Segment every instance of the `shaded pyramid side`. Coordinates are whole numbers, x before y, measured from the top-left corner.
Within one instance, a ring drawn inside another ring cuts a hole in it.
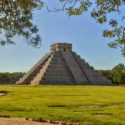
[[[105,85],[111,85],[112,83],[112,82],[101,74],[95,70],[94,69],[94,68],[87,63],[86,63],[84,59],[80,59],[82,58],[74,52],[73,53],[74,57],[77,61],[78,63],[81,68],[81,69],[84,73],[88,80],[89,84],[93,84],[94,86],[94,84]]]
[[[15,83],[19,84],[30,84],[32,80],[35,76],[40,70],[44,65],[46,61],[50,58],[51,54],[52,53],[47,53],[36,65],[35,64],[33,68],[31,68],[31,70],[25,74],[22,78],[18,79],[20,80]]]
[[[78,84],[82,84],[80,85],[84,84],[88,84],[89,80],[88,82],[88,79],[83,71],[80,66],[76,59],[74,58],[73,53],[72,51],[62,51],[62,53],[63,57],[71,72],[74,78],[77,83]]]
[[[46,85],[53,84],[59,84],[57,85],[61,84],[59,85],[64,84],[64,85],[67,84],[77,84],[77,83],[74,78],[67,64],[64,59],[61,51],[56,51],[55,53],[51,54],[50,60],[49,58],[48,60],[43,67],[44,68],[41,68],[40,72],[37,74],[31,82],[32,85],[41,84],[48,84]]]

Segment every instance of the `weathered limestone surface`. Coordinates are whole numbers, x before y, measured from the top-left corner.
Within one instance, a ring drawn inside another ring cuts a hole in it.
[[[42,79],[48,67],[51,60],[53,56],[53,54],[51,54],[51,55],[48,59],[40,70],[37,74],[33,79],[31,82],[32,85],[38,85]]]
[[[41,81],[40,84],[76,84],[76,82],[73,77],[70,70],[69,70],[68,66],[65,62],[65,61],[62,56],[62,52],[60,50],[55,52],[53,57],[50,63],[50,65],[49,65],[47,70],[46,71],[46,72]]]
[[[99,73],[95,70],[94,69],[93,67],[89,66],[89,64],[85,62],[85,61],[80,58],[80,56],[77,56],[77,55],[74,51],[73,54],[75,58],[79,64],[81,68],[81,69],[84,73],[88,79],[89,85],[90,83],[93,84],[103,84],[101,85],[106,84],[111,84],[111,81],[109,80],[101,74]]]
[[[20,84],[30,84],[35,75],[39,72],[40,69],[44,67],[43,66],[47,60],[51,55],[51,53],[47,53],[33,68],[31,68],[31,70],[24,75],[20,80],[15,83]]]
[[[75,59],[72,52],[68,51],[68,52],[65,51],[63,52],[62,53],[65,60],[68,65],[69,69],[71,70],[72,74],[75,79],[78,85],[79,84],[88,83],[88,81],[81,69],[79,65]]]
[[[102,85],[110,85],[112,84],[110,80],[109,80],[101,74],[100,74],[91,66],[82,59],[81,58],[81,57],[74,52],[72,50],[72,44],[62,43],[58,43],[51,46],[51,51],[50,53],[45,55],[27,74],[16,83],[19,84],[27,84],[36,85],[43,84],[52,85],[57,84],[59,85],[64,84],[66,85],[71,84],[82,85],[86,84],[95,85],[95,84]]]

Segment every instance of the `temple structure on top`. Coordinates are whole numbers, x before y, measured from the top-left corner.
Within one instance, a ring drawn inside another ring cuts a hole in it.
[[[47,85],[70,85],[110,85],[112,84],[110,80],[109,80],[101,74],[99,73],[83,59],[78,55],[74,52],[72,50],[72,44],[64,43],[56,43],[51,46],[51,51],[44,56],[33,68],[18,81],[17,80],[17,84],[21,84],[40,85],[40,84]]]

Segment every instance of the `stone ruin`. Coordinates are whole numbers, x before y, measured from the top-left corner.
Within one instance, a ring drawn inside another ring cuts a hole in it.
[[[53,44],[51,47],[51,52],[46,54],[33,68],[18,81],[17,80],[17,84],[21,84],[40,85],[110,85],[112,84],[110,80],[109,80],[101,74],[99,73],[83,59],[78,55],[74,52],[72,50],[72,44],[64,43],[56,43],[58,44]]]

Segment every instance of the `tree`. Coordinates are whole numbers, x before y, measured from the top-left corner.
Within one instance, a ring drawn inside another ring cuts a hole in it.
[[[119,64],[112,69],[112,73],[113,75],[112,76],[113,82],[118,83],[125,83],[125,68],[124,64]]]
[[[14,44],[14,42],[12,38],[18,35],[19,36],[23,36],[26,40],[27,44],[29,44],[33,46],[38,47],[40,43],[41,39],[41,38],[38,33],[38,29],[36,25],[35,25],[31,22],[32,18],[33,18],[32,13],[34,9],[39,8],[43,6],[43,2],[40,0],[0,0],[0,32],[3,36],[4,34],[4,39],[0,41],[1,45],[10,44]]]
[[[124,11],[123,7],[125,7],[125,0],[94,0],[94,3],[93,0],[61,0],[59,1],[63,3],[63,5],[62,9],[55,9],[55,11],[66,10],[67,10],[68,14],[71,15],[80,15],[84,12],[88,10],[88,9],[92,4],[93,10],[91,11],[91,15],[97,22],[98,23],[103,24],[107,22],[109,23],[110,28],[104,30],[103,35],[105,37],[112,38],[113,41],[108,44],[110,48],[120,48],[122,52],[122,53],[125,57],[125,28],[124,24],[125,17],[123,13]],[[119,19],[115,18],[112,19],[108,16],[114,13],[117,14],[119,17]],[[123,23],[121,23],[122,21]]]
[[[115,70],[113,73],[113,74],[112,78],[114,83],[119,83],[117,84],[122,83],[123,79],[122,81],[123,78],[123,75],[121,70]]]
[[[61,2],[62,6],[62,8],[55,7],[55,9],[51,9],[47,6],[48,11],[55,12],[62,11],[66,10],[69,16],[77,15],[81,15],[91,7],[93,8],[91,12],[91,16],[97,21],[97,23],[103,24],[107,22],[109,23],[110,28],[104,30],[103,35],[105,37],[112,38],[112,42],[108,43],[111,48],[121,48],[122,53],[125,57],[125,30],[124,21],[125,17],[123,12],[125,12],[123,8],[125,4],[125,0],[75,0],[58,0],[56,1]],[[32,11],[35,9],[43,6],[43,0],[3,0],[1,1],[0,2],[0,21],[2,22],[0,26],[0,30],[4,30],[6,40],[2,40],[1,43],[3,45],[10,43],[14,43],[13,42],[11,38],[17,35],[24,36],[26,39],[28,44],[35,46],[40,44],[41,37],[36,33],[38,32],[38,28],[34,25],[33,25],[31,21],[32,17]],[[114,18],[112,19],[108,16],[114,13],[118,15],[120,19]]]
[[[113,82],[113,77],[112,70],[97,70],[99,73],[104,74],[102,75],[106,77]]]
[[[124,64],[121,63],[117,65],[111,70],[121,70],[121,71],[125,69],[125,68]]]
[[[119,64],[112,68],[112,70],[99,70],[100,74],[101,73],[113,82],[113,83],[118,84],[125,84],[125,65],[120,63],[121,64]]]

